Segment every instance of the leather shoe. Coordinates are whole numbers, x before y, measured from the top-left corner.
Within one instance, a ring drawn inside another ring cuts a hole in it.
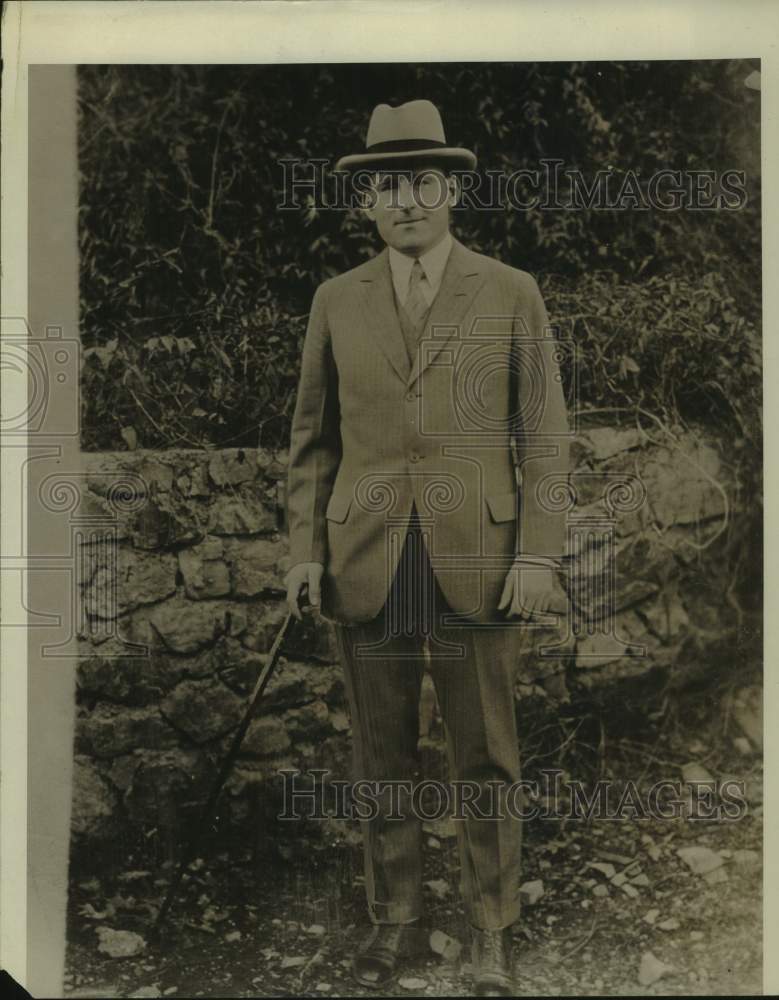
[[[369,988],[381,987],[389,982],[395,975],[399,959],[413,956],[421,950],[420,939],[420,922],[416,921],[411,923],[401,924],[378,924],[353,960],[352,967],[353,976],[358,983]]]
[[[512,979],[511,964],[512,939],[510,929],[488,930],[472,927],[472,961],[474,973],[474,997],[516,996]]]

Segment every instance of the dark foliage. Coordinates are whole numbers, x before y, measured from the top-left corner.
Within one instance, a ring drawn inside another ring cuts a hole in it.
[[[752,60],[693,62],[287,66],[85,66],[80,69],[81,260],[83,446],[87,450],[144,447],[286,446],[308,309],[317,283],[370,257],[379,248],[371,226],[357,211],[320,210],[313,203],[282,212],[284,159],[334,159],[362,148],[368,115],[374,104],[427,97],[441,107],[449,141],[475,149],[481,171],[538,170],[542,160],[558,160],[588,177],[610,168],[609,191],[618,190],[631,170],[644,182],[659,169],[745,171],[747,202],[737,211],[579,210],[560,208],[457,210],[454,229],[466,244],[537,275],[553,320],[577,346],[576,372],[564,371],[570,392],[578,374],[577,406],[607,410],[618,420],[704,426],[720,437],[735,479],[750,498],[760,492],[760,258],[759,94],[744,85]]]

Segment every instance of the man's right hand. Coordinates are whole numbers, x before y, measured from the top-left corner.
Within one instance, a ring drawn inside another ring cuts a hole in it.
[[[318,608],[321,601],[321,581],[324,570],[323,564],[316,562],[305,562],[296,564],[289,570],[284,579],[287,589],[287,601],[290,611],[298,620],[302,620],[302,613],[299,605],[299,601],[302,589],[306,586],[308,601],[312,606]]]

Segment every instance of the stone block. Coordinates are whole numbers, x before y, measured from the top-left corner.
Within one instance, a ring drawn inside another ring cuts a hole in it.
[[[173,487],[174,471],[170,464],[158,457],[150,456],[144,458],[137,467],[136,473],[144,482],[149,493],[170,491]]]
[[[241,756],[247,756],[266,757],[282,753],[290,748],[291,744],[290,736],[284,723],[281,719],[275,716],[252,719],[241,749]]]
[[[115,825],[118,800],[108,783],[102,778],[94,764],[86,757],[76,755],[73,765],[72,794],[72,811],[71,830],[74,836],[91,840],[98,840],[106,836]]]
[[[642,605],[641,612],[648,624],[652,632],[665,642],[670,641],[685,633],[690,623],[689,617],[681,600],[677,587],[673,586],[665,589],[658,594],[657,598]]]
[[[132,518],[129,532],[132,543],[136,548],[151,550],[186,544],[195,544],[205,536],[205,525],[195,509],[173,503],[168,495],[158,495],[149,500]]]
[[[118,656],[109,658],[96,653],[80,660],[77,672],[77,684],[79,692],[89,697],[135,706],[144,705],[158,700],[189,672],[190,661],[157,651],[151,651],[147,657]]]
[[[143,763],[144,755],[148,754],[148,750],[137,751],[133,753],[120,756],[113,759],[106,773],[106,777],[117,790],[123,793],[129,788],[138,769]]]
[[[303,740],[324,740],[332,733],[333,729],[330,720],[330,710],[324,701],[318,699],[298,708],[288,710],[283,717],[286,729],[296,741]]]
[[[250,597],[258,595],[265,591],[285,592],[283,581],[278,571],[278,562],[286,550],[286,543],[280,540],[266,539],[239,540],[230,539],[225,541],[225,557],[231,565],[232,592],[237,596]]]
[[[122,506],[133,506],[135,501],[149,495],[148,482],[137,472],[149,453],[141,452],[130,452],[114,453],[96,452],[94,453],[82,453],[82,467],[86,475],[86,482],[88,490],[113,502],[117,502]]]
[[[341,707],[345,697],[341,667],[292,661],[281,656],[258,707],[258,714],[275,713],[302,706],[318,700],[337,708]],[[245,697],[252,689],[258,674],[258,670],[266,661],[264,654],[250,654],[244,662],[237,661],[220,672],[222,679],[235,692]]]
[[[242,483],[254,481],[257,474],[257,466],[252,454],[241,449],[231,450],[225,450],[215,451],[208,462],[208,471],[210,479],[217,487],[230,486],[236,486]]]
[[[89,518],[93,525],[81,523],[80,527],[84,540],[81,544],[88,549],[90,539],[104,532],[117,540],[128,538],[128,516],[126,512],[103,496],[96,494],[79,483],[79,498],[75,513],[77,518],[82,522]]]
[[[318,664],[309,666],[308,688],[315,696],[323,699],[330,705],[341,705],[345,704],[346,695],[343,680],[343,672],[340,664],[323,666]]]
[[[203,667],[203,673],[216,673],[235,692],[245,696],[252,689],[260,672],[266,661],[266,657],[247,649],[238,639],[230,635],[225,635],[218,640],[216,644],[198,656],[198,665]]]
[[[120,612],[118,586],[118,574],[115,568],[107,565],[97,565],[92,574],[88,585],[83,588],[81,598],[86,615],[92,619],[100,619],[104,621],[111,621],[119,617]]]
[[[230,593],[230,571],[223,557],[223,546],[220,538],[208,537],[193,547],[180,550],[178,554],[178,564],[184,581],[185,593],[191,600],[199,600],[224,596]]]
[[[76,744],[80,751],[96,757],[114,757],[131,752],[137,748],[160,750],[176,746],[179,738],[161,716],[156,707],[146,708],[122,709],[116,706],[100,705],[93,711],[79,716],[76,721]]]
[[[183,681],[165,698],[160,707],[162,715],[177,730],[183,733],[197,745],[222,736],[237,726],[245,710],[245,700],[237,696],[219,681]]]
[[[288,661],[282,656],[279,660],[258,707],[258,712],[263,713],[298,706],[308,701],[314,700],[316,696],[311,690],[312,675],[315,669],[310,665]],[[246,651],[244,657],[232,660],[220,670],[220,676],[230,689],[244,697],[250,693],[256,681],[259,672],[267,661],[267,655],[253,653]]]
[[[576,640],[576,667],[582,670],[590,670],[614,661],[636,664],[644,664],[646,671],[659,662],[661,646],[656,636],[649,632],[644,621],[631,609],[616,616],[613,628],[616,638],[610,634],[603,634],[597,630],[590,634],[586,632]],[[629,644],[643,647],[643,655],[629,656],[625,655],[624,646],[617,639]]]
[[[602,622],[610,619],[621,612],[637,605],[651,604],[651,598],[658,594],[660,588],[656,582],[644,579],[630,579],[623,575],[617,576],[613,564],[611,570],[598,559],[581,559],[572,562],[567,584],[573,610],[587,622]]]
[[[720,472],[719,458],[714,450],[698,441],[687,438],[679,449],[670,447],[653,449],[646,457],[641,466],[641,475],[646,485],[648,502],[655,519],[664,527],[724,516],[726,509],[726,499],[718,479]]]
[[[262,472],[263,477],[271,481],[278,481],[286,479],[287,475],[289,458],[288,449],[282,449],[272,453],[264,449],[258,449],[256,455],[256,462],[259,468]]]
[[[148,615],[149,622],[169,651],[180,653],[194,653],[213,643],[227,631],[227,610],[221,602],[201,601],[191,601],[183,597],[169,599],[153,608]]]
[[[242,602],[227,606],[228,624],[228,634],[233,637],[241,637],[246,633],[249,622],[249,616],[252,609]]]
[[[196,462],[183,467],[177,471],[176,482],[177,488],[182,495],[189,497],[203,498],[212,496],[213,488],[208,479],[208,470],[202,462]]]
[[[106,648],[115,649],[118,643],[124,649],[128,644],[132,650],[145,653],[174,651],[166,645],[159,632],[155,629],[150,620],[151,610],[144,608],[128,614],[115,622],[117,636],[112,636],[106,644]],[[97,646],[100,640],[90,633],[89,638],[93,645]],[[99,624],[99,620],[93,620],[90,624]],[[168,602],[175,599],[169,597]],[[188,652],[193,650],[184,650]]]
[[[176,557],[166,552],[158,553],[135,552],[123,546],[119,552],[119,577],[118,586],[120,606],[123,612],[144,605],[160,601],[174,593],[176,589]]]
[[[254,492],[244,491],[238,494],[221,494],[216,496],[208,509],[208,529],[210,533],[221,535],[255,534],[278,531],[278,520],[275,509]]]

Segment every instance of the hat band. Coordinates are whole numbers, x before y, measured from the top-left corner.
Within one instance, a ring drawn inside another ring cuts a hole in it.
[[[399,139],[397,140],[389,140],[366,146],[366,153],[401,152],[409,152],[432,148],[444,148],[446,143],[438,140],[426,139]]]

